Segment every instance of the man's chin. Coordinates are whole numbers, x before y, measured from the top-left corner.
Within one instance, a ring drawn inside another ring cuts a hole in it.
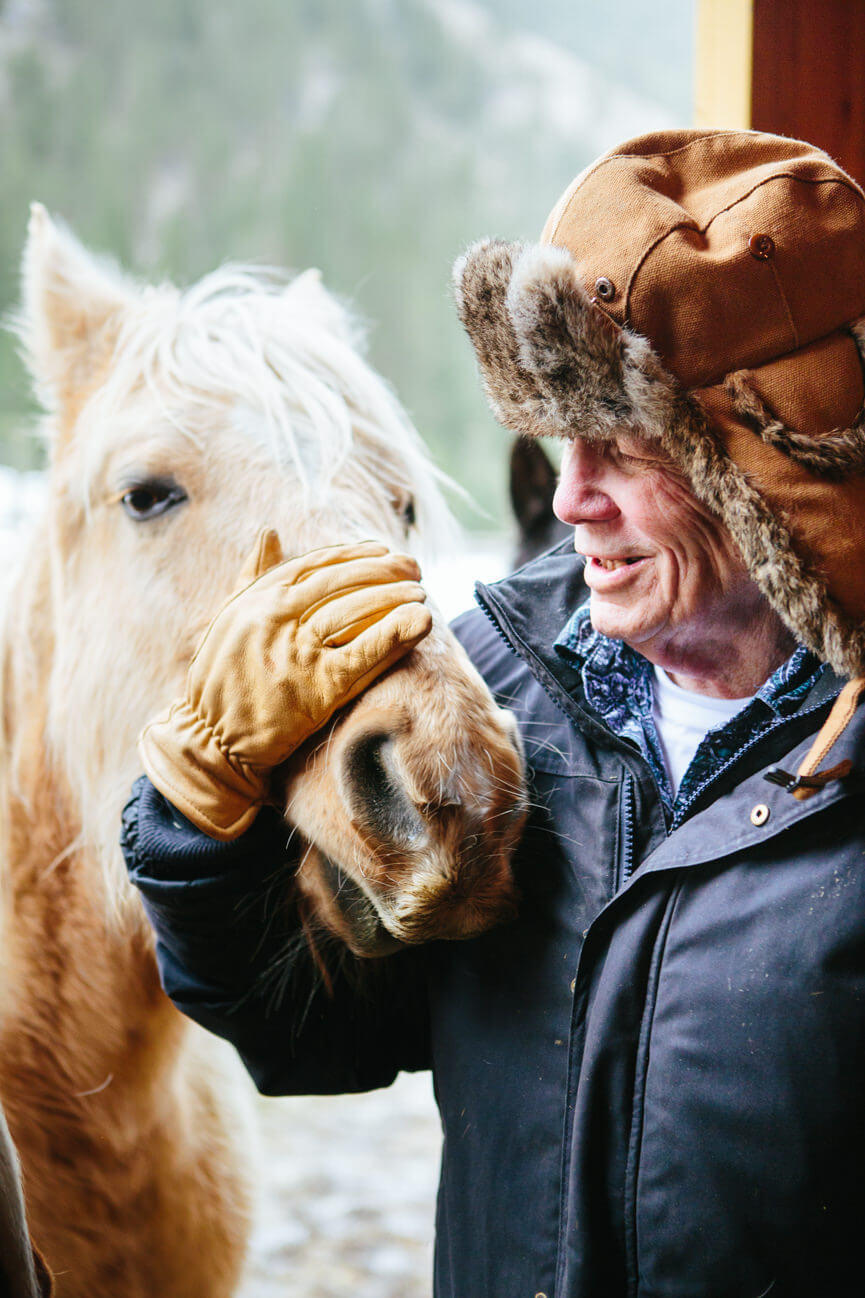
[[[620,640],[641,653],[640,645],[645,645],[652,640],[659,630],[656,619],[641,617],[636,609],[631,609],[607,597],[591,592],[589,605],[590,619],[594,630],[609,639]]]

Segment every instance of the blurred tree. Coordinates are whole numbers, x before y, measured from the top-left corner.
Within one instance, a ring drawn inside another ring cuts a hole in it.
[[[614,0],[606,7],[560,0],[527,16],[518,0],[289,0],[149,0],[112,0],[7,0],[0,8],[0,164],[4,199],[0,235],[0,311],[17,300],[17,270],[29,202],[37,198],[68,221],[83,240],[144,276],[189,282],[221,261],[247,259],[293,267],[320,266],[330,287],[351,298],[371,323],[371,360],[392,380],[438,459],[497,518],[504,512],[507,441],[486,411],[470,354],[449,301],[449,264],[477,236],[534,237],[555,197],[580,167],[619,138],[690,117],[690,0],[663,0],[677,37],[667,49],[654,14],[643,14],[636,0]],[[31,464],[39,450],[20,433],[33,408],[11,338],[0,341],[0,460]],[[598,54],[617,8],[629,21],[630,43],[603,61]]]

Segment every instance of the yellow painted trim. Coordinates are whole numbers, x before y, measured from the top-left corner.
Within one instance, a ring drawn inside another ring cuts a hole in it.
[[[751,97],[753,54],[753,0],[697,0],[695,89],[695,125],[699,127],[722,127],[749,129],[751,125]]]

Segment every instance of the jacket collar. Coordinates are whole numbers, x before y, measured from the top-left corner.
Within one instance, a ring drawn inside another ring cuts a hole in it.
[[[585,560],[576,554],[570,536],[556,547],[500,581],[488,585],[477,583],[475,589],[476,600],[509,645],[527,664],[542,686],[586,734],[625,750],[637,753],[636,745],[617,738],[582,703],[583,694],[580,671],[557,652],[555,643],[560,631],[576,608],[588,598],[589,592],[583,578]]]
[[[584,704],[580,670],[556,651],[555,643],[565,623],[590,594],[583,578],[585,560],[574,552],[571,537],[498,583],[476,585],[476,599],[513,650],[525,661],[539,682],[588,737],[619,750],[642,785],[655,783],[635,743],[615,736]],[[828,667],[820,676],[795,713],[781,729],[773,732],[729,772],[721,788],[734,787],[742,775],[778,759],[796,742],[808,743],[844,682]],[[796,807],[816,809],[823,801],[815,799]],[[781,789],[781,800],[796,801]],[[865,718],[865,707],[858,718],[860,726]],[[850,730],[858,735],[858,725]]]
[[[764,770],[752,773],[701,809],[699,816],[688,819],[646,857],[638,873],[699,865],[763,844],[797,823],[849,798],[861,798],[865,787],[865,772],[860,764],[865,732],[865,708],[860,708],[832,751],[832,763],[849,757],[855,764],[848,778],[831,782],[806,801],[798,801],[785,790],[766,780]],[[788,751],[783,763],[795,771],[811,747],[813,732]],[[820,721],[825,715],[825,709],[820,709]]]

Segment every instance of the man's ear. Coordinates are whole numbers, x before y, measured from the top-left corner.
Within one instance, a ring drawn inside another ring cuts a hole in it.
[[[22,303],[16,322],[25,362],[31,372],[39,397],[48,411],[74,411],[107,365],[126,311],[133,300],[134,290],[115,269],[91,256],[69,231],[53,221],[41,204],[32,204],[22,267]]]

